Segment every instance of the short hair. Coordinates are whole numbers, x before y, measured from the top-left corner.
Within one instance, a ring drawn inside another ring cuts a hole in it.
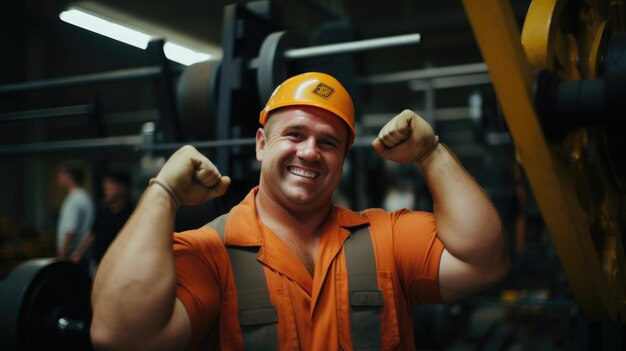
[[[112,171],[114,172],[109,172],[104,175],[103,179],[108,179],[114,182],[124,186],[128,188],[130,188],[132,180],[130,175],[128,172],[122,171]]]
[[[67,174],[72,178],[75,183],[82,186],[85,179],[85,174],[84,165],[81,161],[77,160],[67,160],[60,164],[59,170]]]

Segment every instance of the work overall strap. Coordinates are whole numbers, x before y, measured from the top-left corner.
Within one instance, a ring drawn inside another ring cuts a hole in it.
[[[244,350],[278,350],[277,323],[277,314],[275,308],[271,303],[263,267],[256,259],[259,247],[245,247],[227,246],[226,248],[230,259],[237,293],[239,322],[242,334]],[[213,220],[208,225],[214,228],[224,242],[225,225],[227,218],[227,213]]]
[[[378,285],[374,250],[368,226],[355,228],[344,244],[349,286],[351,338],[354,350],[379,350],[381,346],[381,332],[380,311],[383,304],[382,292],[378,289]],[[259,248],[226,246],[230,259],[236,286],[238,302],[238,313],[245,350],[278,350],[277,323],[277,315],[275,307],[271,304],[263,267],[256,258]],[[215,230],[224,242],[225,225],[228,214],[224,214],[207,224]]]
[[[353,350],[381,350],[381,323],[380,314],[383,303],[383,296],[378,286],[375,256],[371,237],[368,226],[354,228],[345,242],[343,247],[345,253],[348,276],[350,307],[350,325]]]

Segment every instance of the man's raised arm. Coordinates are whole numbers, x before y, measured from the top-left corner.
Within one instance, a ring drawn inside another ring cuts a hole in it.
[[[172,236],[176,211],[180,205],[196,205],[224,194],[230,183],[230,178],[222,176],[212,163],[191,146],[184,146],[173,154],[143,194],[135,210],[107,251],[97,271],[92,292],[93,316],[91,328],[91,337],[95,347],[105,349],[172,350],[185,348],[191,336],[191,329],[188,317],[182,304],[176,297],[176,277],[172,243]]]
[[[418,162],[433,198],[437,234],[445,246],[439,269],[439,279],[441,294],[444,302],[451,302],[475,293],[497,282],[508,273],[510,262],[503,234],[503,229],[498,213],[489,197],[448,148],[439,142],[430,125],[411,110],[405,110],[382,127],[377,139],[372,142],[373,149],[382,157],[400,163]]]

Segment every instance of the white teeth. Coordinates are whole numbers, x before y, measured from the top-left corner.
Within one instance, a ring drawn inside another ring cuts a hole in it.
[[[290,167],[289,170],[291,173],[295,175],[313,179],[314,178],[318,175],[317,174],[316,172],[309,171],[299,168]]]

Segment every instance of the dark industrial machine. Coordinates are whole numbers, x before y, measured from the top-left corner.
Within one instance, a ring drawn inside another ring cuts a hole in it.
[[[626,267],[624,235],[626,231],[626,195],[623,151],[626,146],[620,132],[624,126],[624,103],[626,96],[624,73],[624,52],[625,10],[622,1],[594,1],[572,2],[556,1],[533,1],[528,11],[521,34],[515,25],[510,6],[504,1],[491,1],[478,6],[470,1],[463,2],[487,65],[511,134],[523,166],[576,300],[587,317],[593,320],[610,320],[624,323],[626,314]]]

